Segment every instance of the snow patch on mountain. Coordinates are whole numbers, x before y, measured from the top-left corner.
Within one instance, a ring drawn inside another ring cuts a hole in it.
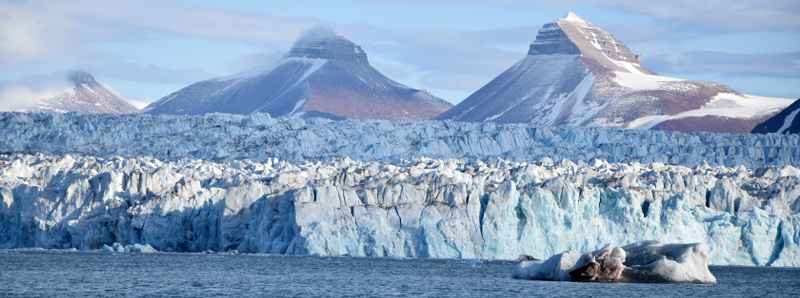
[[[786,106],[790,100],[732,93],[720,93],[712,98],[709,102],[697,109],[687,111],[672,115],[663,115],[642,117],[632,121],[628,125],[629,128],[640,128],[649,129],[658,124],[668,120],[673,120],[694,117],[714,116],[732,118],[759,118],[768,117],[777,113]]]
[[[783,124],[781,126],[777,131],[776,133],[783,133],[787,131],[795,120],[798,114],[800,114],[800,109],[797,109],[789,114],[784,120]]]
[[[584,19],[578,16],[575,12],[571,11],[570,11],[564,19],[566,21],[584,24],[585,24],[589,23]]]
[[[149,101],[140,99],[133,99],[127,98],[126,101],[133,106],[138,109],[141,110],[145,109],[150,103]]]
[[[651,75],[639,73],[615,71],[614,73],[614,82],[623,87],[635,90],[657,90],[663,87],[667,82],[677,82],[684,81],[681,79],[655,75]]]

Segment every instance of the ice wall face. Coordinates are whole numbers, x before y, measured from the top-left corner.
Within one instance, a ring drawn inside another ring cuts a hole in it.
[[[680,166],[594,163],[579,165],[568,162],[519,163],[500,161],[490,164],[446,160],[421,160],[407,163],[357,162],[348,160],[295,164],[272,160],[262,163],[235,161],[221,163],[193,160],[167,162],[146,158],[80,158],[72,156],[5,155],[0,158],[0,248],[30,247],[95,249],[116,242],[149,244],[161,251],[232,250],[292,254],[509,259],[525,254],[542,258],[567,250],[594,250],[606,243],[625,243],[654,239],[670,242],[707,242],[713,264],[800,266],[800,170],[790,166],[755,169],[700,166],[692,168]]]
[[[317,119],[275,119],[261,114],[244,116],[222,115],[191,116],[143,115],[107,116],[101,115],[0,113],[0,134],[5,138],[0,144],[1,153],[44,153],[55,154],[74,153],[97,156],[152,156],[168,160],[187,158],[214,160],[234,160],[249,159],[262,161],[273,158],[295,161],[322,160],[347,157],[359,160],[396,161],[420,157],[482,159],[503,158],[520,161],[536,160],[546,157],[556,160],[589,161],[595,158],[617,162],[663,162],[671,164],[698,165],[706,161],[712,165],[744,166],[754,168],[770,165],[800,164],[800,135],[763,135],[688,133],[598,128],[533,127],[528,125],[500,125],[492,123],[353,121],[333,121]]]

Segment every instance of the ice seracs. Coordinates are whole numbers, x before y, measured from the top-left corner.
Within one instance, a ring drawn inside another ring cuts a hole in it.
[[[659,76],[641,64],[641,58],[610,33],[571,12],[567,17],[545,25],[540,29],[525,58],[438,118],[460,121],[514,123],[527,123],[537,126],[601,126],[689,131],[737,132],[749,132],[755,125],[789,105],[788,100],[745,95],[719,84]]]
[[[414,257],[515,260],[520,254],[543,258],[566,251],[596,251],[608,243],[632,243],[656,238],[668,243],[706,243],[708,247],[646,244],[634,247],[625,246],[625,266],[643,272],[637,279],[666,274],[674,281],[708,280],[697,277],[704,259],[713,264],[800,266],[800,247],[796,236],[800,228],[800,172],[792,166],[755,168],[700,165],[693,167],[659,164],[613,163],[597,160],[588,164],[565,161],[515,162],[500,160],[492,162],[424,159],[402,162],[371,162],[349,160],[290,162],[272,159],[264,162],[240,160],[217,162],[185,159],[171,163],[148,157],[131,158],[13,154],[0,156],[0,248],[28,247],[98,249],[106,245],[148,244],[159,251],[218,251],[335,256]],[[578,261],[580,256],[565,254],[543,271],[553,278],[565,279],[554,266]],[[622,257],[615,249],[591,255],[601,268]]]
[[[410,120],[429,119],[448,109],[452,105],[424,91],[408,87],[386,77],[370,65],[366,52],[358,45],[327,28],[319,27],[310,30],[301,36],[281,60],[266,69],[254,69],[235,75],[212,79],[193,84],[167,96],[147,107],[145,112],[153,114],[182,114],[231,113],[236,114],[267,113],[273,116],[322,117],[336,119],[377,119]]]
[[[694,244],[662,244],[653,240],[627,245],[622,247],[608,246],[598,250],[582,254],[572,251],[564,252],[553,256],[545,261],[525,260],[519,262],[513,272],[513,277],[520,279],[587,282],[626,282],[649,283],[716,283],[716,278],[709,270],[709,249],[707,245],[698,243]]]
[[[310,160],[327,160],[346,157],[358,160],[398,161],[424,157],[492,160],[499,157],[517,161],[527,161],[547,158],[558,161],[566,159],[576,162],[591,162],[594,158],[616,162],[664,163],[695,166],[704,164],[755,167],[770,165],[800,165],[800,135],[769,135],[689,133],[601,128],[537,127],[531,125],[484,123],[459,123],[444,121],[333,121],[324,119],[274,118],[264,114],[239,115],[215,114],[196,116],[151,115],[139,114],[112,117],[104,115],[0,113],[0,134],[7,137],[0,145],[0,152],[15,153],[37,152],[54,154],[71,153],[105,157],[112,156],[152,156],[168,160],[188,158],[215,160],[231,160],[246,159],[262,161],[277,158],[299,162]]]

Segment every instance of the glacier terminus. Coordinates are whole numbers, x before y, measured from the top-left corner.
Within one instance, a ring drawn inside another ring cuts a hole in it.
[[[711,265],[800,266],[800,177],[797,135],[734,135],[595,128],[539,128],[514,124],[440,122],[336,121],[320,119],[274,118],[264,115],[155,116],[151,115],[106,116],[101,115],[0,113],[0,131],[12,137],[0,149],[0,248],[26,247],[96,249],[115,244],[147,244],[158,250],[182,252],[225,251],[336,256],[365,256],[512,259],[524,254],[543,259],[566,250],[593,251],[608,243],[624,244],[657,239],[666,243],[707,243]]]

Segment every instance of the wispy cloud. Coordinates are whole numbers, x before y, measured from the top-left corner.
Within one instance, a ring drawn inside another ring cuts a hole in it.
[[[713,51],[695,51],[657,56],[647,60],[647,64],[664,72],[690,74],[724,74],[728,76],[755,77],[770,77],[795,78],[800,76],[800,52],[755,54],[742,54]]]
[[[800,29],[800,3],[795,0],[739,0],[735,1],[723,0],[707,0],[701,1],[689,0],[653,1],[627,0],[572,0],[576,2],[588,3],[598,6],[624,10],[670,22],[674,25],[678,24],[700,26],[706,29],[712,29],[728,31],[739,30],[795,30]]]
[[[76,0],[72,1],[14,1],[0,4],[0,53],[4,54],[0,63],[11,63],[46,58],[48,54],[64,55],[85,52],[90,43],[98,41],[131,40],[145,40],[165,35],[201,37],[218,40],[230,40],[258,43],[289,43],[302,31],[318,22],[310,18],[292,18],[235,12],[217,9],[195,7],[172,2],[146,0],[138,1],[127,1]],[[47,49],[59,49],[56,53]]]
[[[28,77],[23,79],[12,81],[0,82],[0,111],[10,111],[30,109],[36,106],[41,100],[54,97],[63,93],[71,87],[71,83],[67,79],[66,73],[57,73],[47,75]]]
[[[48,21],[54,26],[47,25],[44,17],[16,2],[5,2],[0,4],[0,65],[14,64],[40,58],[53,53],[56,48],[64,43],[63,32],[57,32],[67,27],[58,17]]]
[[[166,67],[150,63],[145,64],[121,59],[112,61],[90,61],[82,64],[81,69],[89,72],[102,74],[106,77],[116,79],[142,83],[170,84],[181,83],[206,79],[216,75],[199,68],[189,69],[178,69]]]

